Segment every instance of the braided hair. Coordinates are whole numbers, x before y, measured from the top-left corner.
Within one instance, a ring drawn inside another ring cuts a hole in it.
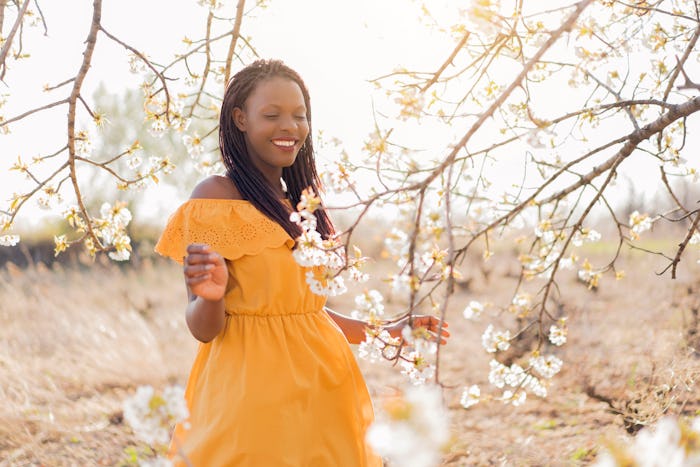
[[[293,238],[297,238],[302,232],[301,228],[289,219],[290,209],[279,198],[262,173],[251,160],[246,145],[244,135],[234,123],[233,114],[234,108],[243,108],[248,97],[259,83],[266,79],[280,77],[294,81],[301,89],[305,103],[309,132],[292,165],[282,169],[282,177],[287,187],[287,194],[294,207],[300,200],[303,189],[309,188],[319,197],[321,184],[316,168],[311,133],[311,116],[309,92],[300,76],[280,60],[257,60],[236,73],[229,82],[226,88],[220,114],[219,145],[227,175],[234,183],[244,199],[248,200],[259,210],[280,225]],[[317,222],[317,230],[325,240],[335,233],[332,222],[324,209],[320,208],[315,211]]]

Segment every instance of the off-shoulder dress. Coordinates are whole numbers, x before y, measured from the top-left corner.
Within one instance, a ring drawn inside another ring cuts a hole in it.
[[[345,336],[323,308],[326,299],[311,292],[305,280],[306,268],[299,266],[291,255],[294,241],[281,226],[267,217],[248,201],[224,199],[189,199],[171,215],[155,250],[182,263],[188,243],[206,243],[225,258],[229,274],[228,288],[225,297],[226,320],[224,330],[209,343],[200,343],[186,387],[185,395],[191,419],[175,428],[174,439],[194,467],[249,466],[321,466],[348,467],[381,466],[382,462],[365,443],[365,433],[373,418],[373,409],[367,388]]]

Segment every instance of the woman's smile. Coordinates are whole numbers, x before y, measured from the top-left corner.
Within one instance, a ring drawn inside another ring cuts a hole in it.
[[[276,138],[271,141],[277,148],[283,151],[288,152],[294,152],[297,146],[298,140],[293,138]]]

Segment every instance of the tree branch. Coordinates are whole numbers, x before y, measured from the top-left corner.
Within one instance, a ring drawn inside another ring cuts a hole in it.
[[[7,55],[12,44],[14,37],[23,21],[24,16],[31,0],[25,0],[18,12],[16,20],[10,32],[3,45],[2,49],[0,49],[0,67],[3,69],[0,73],[0,80],[3,80],[7,69],[6,61]],[[4,13],[4,4],[2,9]]]
[[[618,159],[625,159],[635,150],[640,142],[651,137],[662,130],[675,121],[700,110],[700,97],[697,97],[684,103],[670,107],[669,111],[653,122],[631,133],[625,138],[627,141],[619,151],[602,164],[594,169],[584,176],[577,182],[541,201],[542,205],[564,197],[582,186],[591,182],[592,180],[613,167]]]
[[[85,220],[88,231],[88,235],[95,241],[95,244],[101,247],[101,243],[93,229],[89,214],[83,200],[78,181],[76,169],[75,129],[76,109],[80,94],[83,82],[91,65],[92,57],[95,47],[97,38],[97,34],[100,29],[102,0],[93,0],[93,13],[91,27],[86,42],[86,47],[83,53],[83,60],[80,68],[73,83],[73,87],[68,102],[69,105],[67,129],[68,133],[68,149],[69,153],[68,158],[70,177],[79,208]]]
[[[226,60],[224,80],[224,86],[227,86],[231,73],[231,65],[235,49],[236,43],[240,35],[240,32],[244,10],[245,0],[239,0],[236,9],[236,16]]]

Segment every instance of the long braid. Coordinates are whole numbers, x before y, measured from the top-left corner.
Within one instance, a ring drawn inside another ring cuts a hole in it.
[[[301,233],[301,227],[289,220],[290,209],[277,197],[276,192],[250,158],[247,150],[244,135],[235,125],[232,117],[234,108],[243,108],[245,101],[259,83],[266,78],[281,77],[294,81],[301,89],[306,107],[309,132],[292,166],[283,168],[282,176],[287,186],[289,199],[295,207],[300,200],[302,191],[309,187],[320,197],[321,183],[316,170],[312,138],[310,100],[309,92],[300,76],[293,70],[278,60],[257,60],[235,74],[227,85],[221,110],[219,134],[219,144],[227,175],[234,183],[243,197],[249,201],[259,210],[282,226],[292,238],[297,238]],[[336,232],[325,209],[318,209],[315,214],[317,218],[317,229],[323,238],[328,238]]]

